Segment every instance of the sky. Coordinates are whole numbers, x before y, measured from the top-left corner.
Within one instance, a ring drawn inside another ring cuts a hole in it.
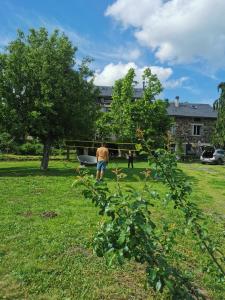
[[[66,0],[62,1],[50,0],[0,0],[0,51],[3,52],[8,43],[16,37],[17,30],[20,29],[27,33],[30,28],[46,27],[50,33],[56,28],[65,33],[77,48],[76,59],[78,63],[86,56],[93,58],[91,67],[95,72],[95,85],[113,85],[114,81],[124,76],[131,67],[135,68],[136,76],[139,87],[143,86],[141,74],[146,67],[150,67],[153,73],[157,74],[164,87],[161,97],[172,100],[178,95],[181,102],[206,103],[212,104],[219,96],[217,87],[220,82],[225,81],[225,20],[224,16],[225,6],[225,0]]]

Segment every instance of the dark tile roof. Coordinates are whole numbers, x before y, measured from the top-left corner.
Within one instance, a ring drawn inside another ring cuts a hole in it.
[[[103,97],[111,97],[112,95],[112,87],[110,86],[97,86],[100,92],[100,95]]]
[[[213,118],[217,118],[217,113],[213,108],[213,107],[208,104],[200,104],[184,102],[185,103],[179,103],[179,106],[177,107],[176,108],[174,103],[169,103],[169,107],[167,109],[168,114],[171,116],[196,117]]]
[[[217,112],[208,104],[200,104],[184,102],[184,103],[179,102],[179,107],[175,107],[175,106],[174,102],[170,102],[167,111],[170,116],[192,117],[198,117],[213,118],[217,118]],[[101,97],[106,97],[110,98],[112,95],[112,87],[110,86],[98,86],[100,93]],[[134,98],[141,98],[142,92],[143,94],[143,89],[141,88],[136,88],[134,89],[135,95],[134,93]]]
[[[100,91],[100,95],[103,97],[111,97],[112,95],[112,87],[110,86],[98,86],[98,87]],[[134,91],[134,98],[140,98],[143,92],[143,89],[141,88],[135,88]]]

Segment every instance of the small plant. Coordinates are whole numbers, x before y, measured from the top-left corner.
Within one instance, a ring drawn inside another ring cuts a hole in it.
[[[222,265],[224,261],[224,257],[220,250],[220,245],[215,244],[209,237],[206,229],[202,224],[205,219],[203,212],[193,203],[189,200],[189,196],[192,190],[191,186],[186,177],[178,168],[175,156],[163,150],[158,150],[152,155],[150,155],[149,160],[151,164],[151,170],[147,169],[144,173],[144,187],[141,192],[128,185],[122,189],[120,183],[121,178],[125,176],[120,169],[115,169],[114,172],[116,179],[116,192],[111,192],[106,183],[101,184],[97,184],[94,178],[88,175],[86,171],[78,176],[75,182],[83,187],[83,194],[86,199],[91,199],[94,204],[99,208],[99,213],[106,216],[95,237],[94,236],[93,247],[96,254],[101,257],[105,257],[109,266],[116,262],[122,264],[127,260],[133,259],[137,262],[144,265],[146,269],[146,282],[157,291],[162,292],[165,288],[172,295],[172,299],[204,299],[204,296],[200,294],[197,288],[191,284],[190,279],[170,263],[169,254],[175,253],[176,237],[180,230],[178,226],[169,226],[165,223],[162,228],[153,220],[151,208],[153,207],[156,200],[161,200],[166,204],[172,201],[174,209],[178,209],[182,212],[184,219],[184,234],[191,232],[203,253],[207,253],[209,257],[207,268],[210,272],[213,272],[218,275],[219,280],[224,280],[224,271]],[[168,191],[163,200],[158,193],[152,189],[148,179],[152,176],[156,177],[168,187]],[[148,146],[143,143],[140,147],[145,147],[149,151]]]
[[[38,142],[34,140],[35,141],[27,142],[25,143],[20,146],[19,149],[20,154],[27,155],[41,155],[43,151],[43,145]]]

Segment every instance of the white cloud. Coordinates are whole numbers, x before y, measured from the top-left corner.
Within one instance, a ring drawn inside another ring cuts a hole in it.
[[[112,61],[122,61],[120,60],[127,62],[132,61],[136,61],[141,55],[141,51],[137,48],[135,48],[129,45],[117,47],[112,46],[111,45],[110,50],[108,44],[107,46],[101,45],[100,49],[93,45],[92,49],[90,49],[91,57],[95,58],[93,59]]]
[[[225,4],[225,0],[171,0],[167,1],[161,0],[139,0],[137,5],[137,0],[116,0],[112,5],[107,8],[106,15],[111,16],[116,20],[120,22],[126,27],[130,26],[135,29],[135,35],[140,44],[147,46],[154,52],[156,57],[162,62],[181,63],[206,62],[216,67],[225,66],[225,17],[224,19]]]
[[[134,62],[130,62],[126,64],[124,64],[120,62],[121,63],[115,64],[111,63],[105,66],[103,70],[100,70],[96,71],[95,76],[95,84],[98,85],[112,86],[117,79],[124,77],[130,68],[134,68],[135,70],[136,75],[136,79],[138,82],[138,87],[142,86],[142,76],[144,69],[145,69],[150,66],[147,66],[143,67],[138,67]],[[183,82],[187,80],[187,77],[183,77],[179,79],[174,80],[169,78],[173,75],[173,70],[170,68],[165,68],[158,66],[151,66],[150,67],[152,72],[152,73],[157,75],[159,79],[165,87],[170,88],[174,88],[182,85]]]
[[[106,65],[102,71],[101,70],[97,70],[95,74],[95,84],[97,85],[110,86],[114,85],[115,80],[124,77],[130,68],[136,68],[136,65],[132,62],[131,62],[127,64],[118,63],[118,64],[109,63],[111,64]]]
[[[182,77],[178,79],[173,79],[169,80],[164,83],[164,87],[167,88],[173,89],[174,88],[181,87],[185,81],[186,83],[186,81],[190,79],[187,77]]]
[[[122,46],[124,47],[120,47],[118,50],[114,50],[110,55],[115,58],[121,60],[129,61],[133,60],[137,60],[141,55],[141,51],[137,48],[133,48],[132,46]]]

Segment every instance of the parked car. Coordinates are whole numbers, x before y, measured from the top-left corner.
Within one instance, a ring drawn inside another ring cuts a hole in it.
[[[223,164],[225,160],[225,150],[221,149],[216,149],[212,147],[208,147],[210,148],[207,148],[203,151],[201,156],[200,159],[202,163],[220,164]]]

